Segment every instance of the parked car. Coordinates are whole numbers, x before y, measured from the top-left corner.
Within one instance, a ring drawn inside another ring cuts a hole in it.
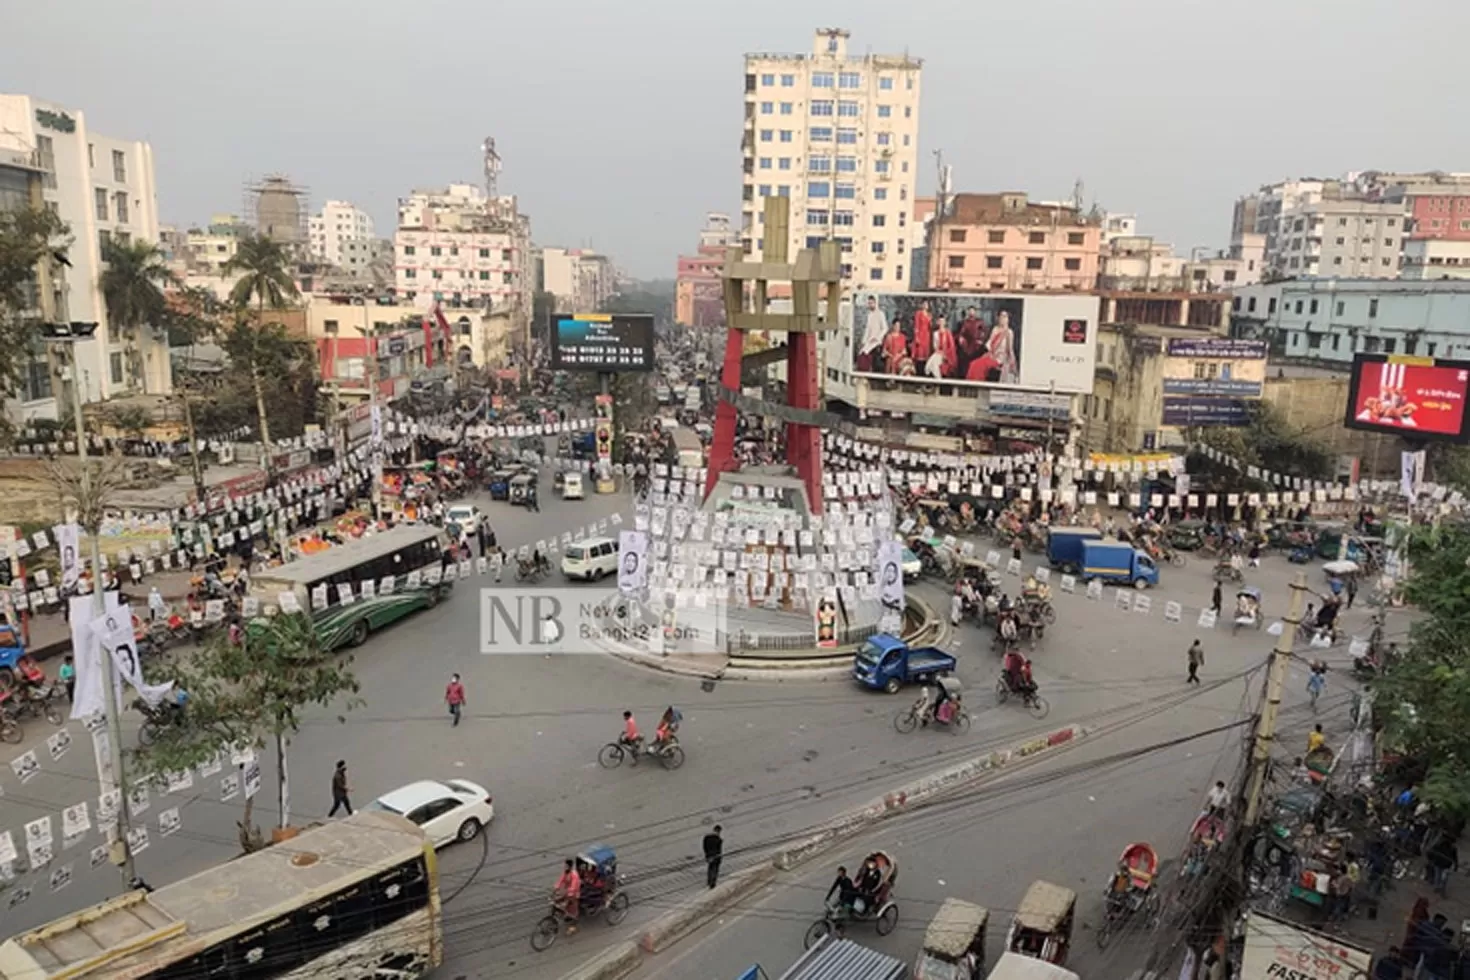
[[[465,780],[453,779],[444,781],[423,780],[412,783],[379,797],[368,808],[394,813],[405,817],[420,827],[437,848],[458,841],[463,842],[473,840],[493,819],[494,811],[492,798],[484,787]]]

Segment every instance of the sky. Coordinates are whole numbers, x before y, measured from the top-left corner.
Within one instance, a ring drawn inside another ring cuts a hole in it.
[[[1228,246],[1232,203],[1241,193],[1279,178],[1372,169],[1470,170],[1470,134],[1458,102],[1470,11],[1464,0],[1236,0],[1227,4],[1197,0],[909,0],[736,0],[554,0],[252,0],[244,5],[180,0],[11,0],[0,19],[0,91],[26,93],[85,111],[89,127],[108,136],[152,142],[163,222],[187,227],[240,208],[247,179],[282,172],[309,188],[312,202],[348,199],[372,213],[380,234],[391,231],[397,199],[414,188],[481,179],[480,142],[493,135],[503,159],[501,192],[518,194],[538,244],[596,248],[636,278],[672,278],[678,253],[693,251],[705,211],[739,212],[743,61],[746,51],[807,52],[817,27],[847,27],[851,52],[909,53],[924,59],[918,192],[933,192],[935,150],[942,150],[958,191],[1025,190],[1036,199],[1067,199],[1081,178],[1085,203],[1139,215],[1139,231],[1187,250]]]

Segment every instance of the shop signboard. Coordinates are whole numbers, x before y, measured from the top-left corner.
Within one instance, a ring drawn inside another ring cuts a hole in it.
[[[1251,911],[1246,916],[1244,944],[1239,980],[1368,980],[1373,957],[1371,952],[1349,944],[1336,937],[1317,932],[1259,912]]]

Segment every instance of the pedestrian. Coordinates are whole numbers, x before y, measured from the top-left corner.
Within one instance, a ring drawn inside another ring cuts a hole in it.
[[[1346,608],[1351,609],[1355,600],[1358,589],[1356,578],[1354,575],[1347,578],[1346,587],[1347,597],[1346,604]]]
[[[1225,814],[1229,806],[1230,794],[1223,781],[1217,781],[1207,794],[1207,812],[1221,816]]]
[[[1404,965],[1399,948],[1391,945],[1387,954],[1378,960],[1373,971],[1372,980],[1402,980],[1404,973]]]
[[[1455,841],[1450,833],[1441,831],[1436,840],[1426,853],[1426,876],[1435,892],[1442,896],[1446,895],[1448,881],[1451,870],[1458,868],[1458,851]]]
[[[1196,638],[1188,651],[1188,670],[1187,683],[1201,684],[1197,672],[1204,662],[1204,653],[1200,640]]]
[[[329,818],[335,815],[339,809],[345,809],[347,815],[351,816],[353,812],[349,797],[350,790],[347,774],[347,765],[345,760],[338,760],[331,781],[331,788],[333,804],[327,816]]]
[[[462,710],[465,702],[465,691],[458,673],[454,673],[451,677],[446,689],[445,698],[452,720],[452,727],[457,727],[460,722]]]
[[[59,670],[59,679],[65,687],[67,699],[70,704],[74,701],[75,677],[75,668],[72,654],[66,654]]]
[[[702,842],[704,855],[707,867],[707,886],[713,890],[717,883],[723,852],[722,825],[715,824],[710,833],[705,835]]]
[[[1213,585],[1212,600],[1212,608],[1217,617],[1222,609],[1222,585],[1218,580]]]
[[[487,543],[489,532],[488,522],[482,519],[477,528],[477,534],[479,549],[479,553],[481,557],[486,556],[488,546]]]
[[[164,621],[167,617],[167,605],[158,588],[154,586],[150,590],[148,597],[148,605],[151,621],[156,622]]]

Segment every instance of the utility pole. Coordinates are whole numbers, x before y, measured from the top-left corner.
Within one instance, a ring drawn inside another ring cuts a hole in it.
[[[369,450],[371,458],[371,497],[374,521],[382,520],[382,488],[383,464],[381,439],[383,422],[380,412],[378,385],[379,381],[378,350],[375,329],[371,323],[369,307],[365,299],[361,301],[364,312],[364,326],[358,329],[364,334],[366,349],[366,369],[364,373],[368,382],[370,399],[370,419]]]
[[[44,324],[46,337],[67,353],[72,372],[72,402],[80,475],[81,498],[78,502],[78,512],[88,536],[92,577],[93,621],[100,624],[106,615],[101,560],[100,533],[101,503],[91,498],[93,492],[86,441],[81,390],[82,378],[76,344],[93,337],[97,323]],[[111,855],[113,862],[118,865],[126,886],[136,879],[133,856],[128,844],[130,825],[123,754],[121,744],[120,707],[118,703],[116,670],[110,651],[103,650],[100,657],[102,671],[111,779],[107,778],[101,759],[98,760],[99,783],[104,792],[115,789],[119,791],[116,839],[112,842]]]
[[[1305,599],[1308,589],[1305,572],[1300,572],[1291,584],[1292,594],[1287,615],[1272,654],[1265,686],[1265,698],[1255,734],[1250,773],[1248,780],[1244,823],[1247,828],[1253,827],[1260,819],[1262,798],[1288,665],[1292,657],[1294,640],[1304,613]]]

